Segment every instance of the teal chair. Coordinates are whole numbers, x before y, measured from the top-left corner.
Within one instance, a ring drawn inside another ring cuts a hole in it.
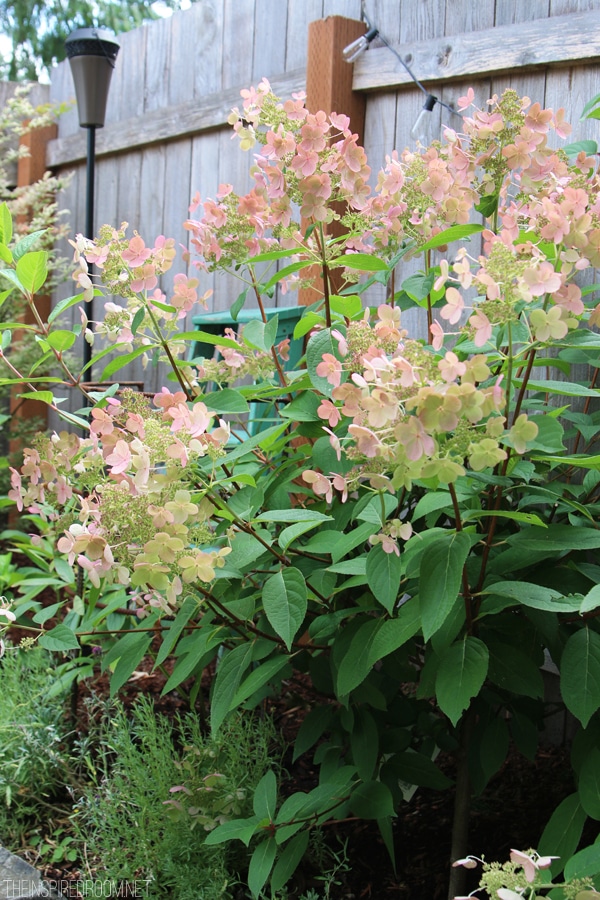
[[[303,340],[293,338],[295,326],[300,320],[305,307],[293,306],[295,307],[267,308],[265,312],[268,320],[278,315],[278,324],[275,345],[289,337],[290,341],[289,358],[283,365],[284,371],[291,371],[298,368],[304,351]],[[194,330],[219,337],[225,335],[225,329],[230,328],[237,333],[240,327],[253,320],[263,321],[259,309],[243,309],[239,314],[237,320],[233,319],[228,311],[206,313],[193,317]],[[253,435],[275,423],[272,402],[257,402],[250,403],[250,411],[247,425],[249,434]],[[191,342],[188,360],[192,361],[202,358],[209,359],[214,357],[215,346],[199,339]],[[244,440],[240,434],[237,439]]]

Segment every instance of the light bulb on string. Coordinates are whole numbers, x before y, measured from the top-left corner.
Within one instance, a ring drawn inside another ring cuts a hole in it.
[[[369,27],[368,31],[357,39],[345,47],[342,52],[343,59],[348,63],[353,63],[369,46],[372,41],[379,33],[377,28],[373,27]]]
[[[414,140],[424,145],[427,141],[427,136],[431,113],[438,99],[433,95],[427,94],[424,104],[415,121],[410,132],[410,137]]]

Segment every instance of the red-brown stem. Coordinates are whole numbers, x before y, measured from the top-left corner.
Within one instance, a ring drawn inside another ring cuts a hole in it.
[[[574,445],[573,450],[573,454],[576,454],[578,450],[581,436],[581,432],[578,432]],[[591,390],[595,388],[599,370],[600,369],[596,368],[590,385]],[[592,397],[588,396],[585,401],[583,409],[583,413],[584,415],[588,414],[591,398]]]
[[[255,295],[260,313],[264,324],[267,324],[268,321],[256,279],[254,271],[251,270],[252,285]],[[280,363],[275,347],[271,347],[271,352],[277,371],[281,386],[287,389],[288,383]],[[289,393],[288,398],[290,403],[293,397]]]

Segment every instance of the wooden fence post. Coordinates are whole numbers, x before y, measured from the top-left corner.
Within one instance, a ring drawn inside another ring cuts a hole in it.
[[[17,168],[17,187],[24,187],[34,183],[42,178],[46,170],[46,151],[48,142],[57,137],[57,127],[54,123],[28,132],[20,138],[20,146],[27,148],[28,154],[19,158]],[[38,418],[47,423],[47,405],[41,401],[29,399],[24,400],[18,397],[15,389],[11,398],[10,411],[13,420]],[[39,295],[35,301],[37,310],[45,322],[51,310],[51,299],[49,295]],[[31,324],[35,322],[32,311],[27,306],[21,320],[26,324]],[[17,441],[11,440],[9,446],[10,452],[17,452],[20,448]],[[18,331],[14,338],[19,339]]]
[[[306,108],[313,113],[321,109],[327,113],[335,112],[349,116],[351,130],[358,135],[358,143],[363,145],[366,104],[366,97],[352,90],[353,66],[345,62],[342,54],[344,47],[362,35],[367,30],[364,22],[339,16],[333,16],[309,23],[306,80]],[[317,301],[322,293],[312,288],[302,288],[299,293],[298,304],[308,306]],[[335,221],[327,230],[331,236],[340,236],[344,229]],[[318,270],[316,266],[314,275],[318,276]]]

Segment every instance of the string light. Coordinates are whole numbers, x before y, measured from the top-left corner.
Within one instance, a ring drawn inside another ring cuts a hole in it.
[[[413,82],[425,96],[425,101],[421,110],[411,129],[411,137],[417,140],[425,135],[427,118],[437,103],[454,115],[461,116],[453,107],[429,92],[415,75],[409,66],[381,32],[367,17],[364,0],[361,1],[361,18],[365,21],[368,30],[365,34],[345,47],[342,54],[345,61],[351,63],[355,61],[361,54],[367,50],[375,38],[385,45],[402,65]]]

